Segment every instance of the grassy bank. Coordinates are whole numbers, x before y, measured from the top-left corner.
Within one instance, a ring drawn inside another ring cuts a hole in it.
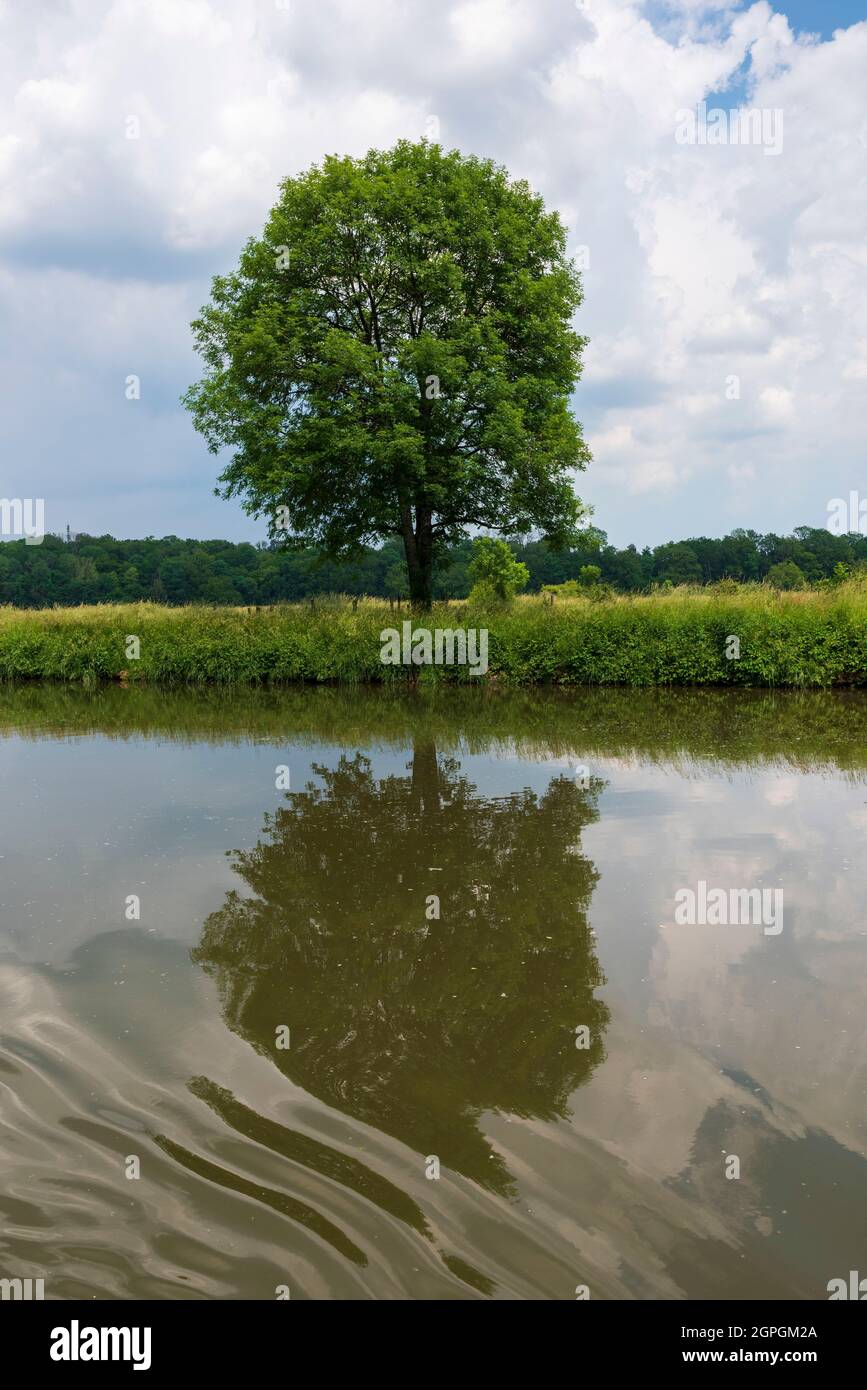
[[[488,674],[473,677],[466,666],[387,666],[381,661],[381,630],[399,627],[410,615],[378,600],[338,600],[260,610],[194,607],[172,608],[151,604],[42,610],[0,609],[0,678],[205,684],[315,682],[395,683],[444,681],[574,685],[621,684],[636,686],[705,684],[796,687],[867,684],[867,586],[853,582],[822,592],[779,594],[762,586],[744,586],[732,593],[685,589],[639,597],[619,596],[602,600],[521,598],[505,611],[477,611],[465,603],[440,606],[413,628],[483,628],[488,630]],[[130,657],[130,638],[138,638],[140,656]]]

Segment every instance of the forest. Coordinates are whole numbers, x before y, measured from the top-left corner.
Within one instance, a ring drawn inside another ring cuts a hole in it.
[[[325,593],[403,598],[407,595],[407,574],[401,545],[396,541],[365,550],[354,561],[337,564],[310,550],[289,549],[275,544],[183,539],[173,536],[128,540],[80,534],[66,538],[49,533],[39,545],[13,539],[0,545],[0,604],[31,608],[149,600],[165,604],[251,605],[301,601]],[[769,581],[775,588],[794,589],[841,577],[867,565],[867,537],[858,533],[837,536],[825,528],[798,527],[790,537],[739,529],[722,538],[698,537],[639,549],[633,545],[620,549],[610,544],[604,532],[592,527],[580,546],[557,551],[542,541],[510,540],[512,551],[530,572],[526,592],[580,578],[584,566],[597,567],[600,581],[616,592],[641,594],[659,585],[708,584],[727,578],[742,582]],[[434,598],[465,598],[471,586],[468,571],[473,543],[468,539],[442,552],[434,572]]]

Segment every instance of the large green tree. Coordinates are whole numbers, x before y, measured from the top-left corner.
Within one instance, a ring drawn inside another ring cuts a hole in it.
[[[536,528],[556,545],[573,542],[585,510],[573,491],[571,470],[584,467],[590,456],[568,402],[580,372],[583,340],[571,323],[582,298],[580,279],[566,253],[563,223],[523,181],[512,181],[502,166],[425,143],[400,142],[390,151],[371,151],[362,159],[330,157],[297,178],[286,179],[261,237],[248,241],[236,272],[213,279],[212,298],[192,327],[207,372],[184,398],[212,451],[232,450],[221,480],[223,496],[240,496],[250,514],[268,516],[272,533],[343,559],[371,541],[396,536],[404,546],[412,601],[423,608],[431,602],[433,565],[438,552],[476,527],[519,535]]]

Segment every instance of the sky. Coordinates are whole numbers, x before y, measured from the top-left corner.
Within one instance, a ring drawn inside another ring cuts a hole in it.
[[[867,491],[867,0],[781,0],[722,5],[702,0],[121,0],[0,0],[0,498],[44,498],[47,530],[262,540],[266,526],[213,494],[220,465],[196,434],[178,396],[200,373],[188,325],[208,296],[211,275],[231,270],[247,237],[260,232],[282,180],[332,152],[353,154],[434,133],[447,148],[493,157],[533,185],[564,220],[586,289],[575,326],[591,339],[573,405],[594,455],[576,487],[613,543],[642,545],[748,527],[785,533],[800,525],[826,526],[830,499]],[[759,113],[749,139],[734,144],[739,112]],[[140,398],[128,399],[129,377],[139,379]]]

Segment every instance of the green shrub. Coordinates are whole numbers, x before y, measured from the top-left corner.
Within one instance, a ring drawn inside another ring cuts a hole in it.
[[[541,591],[542,593],[565,597],[579,597],[583,596],[583,591],[578,581],[573,579],[557,584],[551,584],[543,585]]]
[[[516,560],[507,542],[489,537],[480,537],[473,542],[473,554],[468,567],[468,574],[473,587],[470,594],[470,602],[474,604],[484,604],[492,602],[503,604],[511,602],[517,592],[524,588],[529,578],[529,571],[526,565]]]
[[[781,591],[788,591],[800,589],[806,586],[806,577],[801,569],[793,561],[785,561],[774,565],[770,568],[766,577],[768,584],[774,589]]]

